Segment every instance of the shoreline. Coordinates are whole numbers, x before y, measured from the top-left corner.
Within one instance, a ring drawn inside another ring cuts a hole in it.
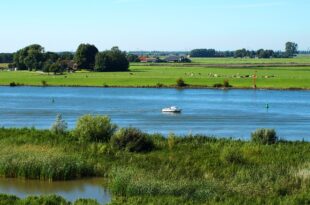
[[[190,85],[182,87],[177,86],[173,85],[169,86],[164,85],[162,86],[155,86],[157,85],[152,86],[148,85],[140,86],[123,86],[111,85],[113,86],[106,85],[102,86],[90,85],[44,85],[46,86],[40,85],[32,85],[18,84],[17,82],[17,85],[13,86],[8,85],[4,84],[0,84],[0,87],[43,87],[41,88],[50,87],[55,87],[62,88],[66,87],[71,88],[142,88],[149,89],[147,88],[154,89],[154,88],[161,89],[175,89],[184,90],[189,89],[187,90],[194,89],[199,89],[220,90],[259,90],[257,91],[264,90],[285,91],[310,91],[310,88],[297,88],[293,87],[287,88],[276,88],[270,87],[262,88],[256,87],[258,88],[246,87],[214,87],[208,86],[194,85]]]

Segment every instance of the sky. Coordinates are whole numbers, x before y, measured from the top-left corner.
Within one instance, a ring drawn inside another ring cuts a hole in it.
[[[304,0],[0,0],[0,16],[1,20],[0,41],[0,52],[13,52],[28,45],[35,43],[42,45],[48,51],[75,51],[80,43],[88,43],[96,45],[99,50],[105,50],[117,45],[123,50],[130,51],[145,50],[178,51],[185,51],[197,48],[213,48],[217,50],[232,50],[243,48],[254,50],[262,48],[266,49],[283,50],[285,42],[290,41],[298,43],[300,50],[310,50],[310,0]]]

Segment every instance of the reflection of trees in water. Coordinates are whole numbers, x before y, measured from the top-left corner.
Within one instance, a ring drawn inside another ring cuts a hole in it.
[[[86,189],[93,189],[97,190],[101,188],[104,193],[103,180],[104,179],[97,179],[76,180],[72,181],[62,181],[52,182],[36,180],[29,180],[7,179],[0,179],[0,192],[22,192],[32,194],[48,194],[58,192],[77,192],[75,191],[81,192],[85,192]]]

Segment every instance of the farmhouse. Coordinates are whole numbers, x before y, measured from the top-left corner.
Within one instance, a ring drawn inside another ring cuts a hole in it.
[[[158,59],[157,58],[153,58],[142,56],[140,58],[139,56],[140,62],[147,63],[154,63],[158,62]]]
[[[187,58],[183,56],[169,56],[165,58],[164,61],[167,62],[171,63],[184,62],[190,62],[190,59]]]

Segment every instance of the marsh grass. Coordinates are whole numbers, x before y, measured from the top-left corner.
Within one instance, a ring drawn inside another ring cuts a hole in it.
[[[62,135],[56,135],[48,130],[22,129],[8,129],[0,128],[0,176],[7,177],[31,178],[49,180],[64,180],[90,176],[100,176],[107,177],[113,196],[113,204],[165,204],[308,204],[310,197],[309,165],[310,161],[310,142],[290,142],[280,141],[275,144],[266,145],[254,142],[192,135],[180,137],[175,135],[167,139],[158,134],[147,136],[154,142],[154,150],[144,153],[140,153],[124,151],[113,148],[110,143],[100,142],[90,142],[80,143],[70,131]],[[4,200],[12,200],[8,198]]]

